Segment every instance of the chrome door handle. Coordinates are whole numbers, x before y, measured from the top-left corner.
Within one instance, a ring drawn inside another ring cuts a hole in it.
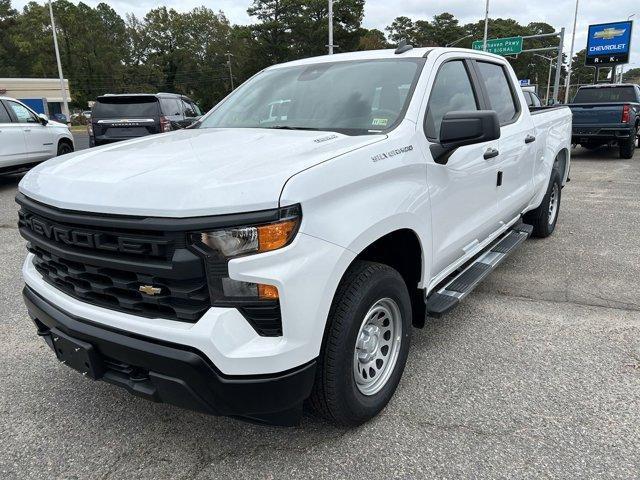
[[[495,157],[499,155],[499,151],[497,149],[493,148],[488,148],[485,152],[483,156],[485,160],[487,160]]]
[[[528,144],[534,142],[536,139],[536,137],[532,135],[527,135],[525,138],[525,144]]]
[[[29,129],[23,129],[24,132],[30,132],[31,131],[30,127]]]

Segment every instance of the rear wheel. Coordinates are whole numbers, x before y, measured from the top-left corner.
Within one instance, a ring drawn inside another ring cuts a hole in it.
[[[59,156],[64,155],[70,153],[74,151],[72,145],[69,143],[63,141],[59,143],[57,151],[57,155]]]
[[[328,319],[328,327],[319,359],[316,379],[312,394],[308,403],[313,411],[331,422],[341,425],[357,425],[371,419],[385,407],[394,393],[402,375],[408,354],[411,331],[411,303],[406,284],[399,273],[387,265],[357,260],[350,268],[338,287]]]
[[[525,223],[532,225],[534,229],[532,234],[534,237],[543,238],[550,236],[555,229],[559,213],[561,198],[561,174],[555,166],[552,170],[551,176],[547,191],[540,206],[537,208],[525,214],[524,219]]]

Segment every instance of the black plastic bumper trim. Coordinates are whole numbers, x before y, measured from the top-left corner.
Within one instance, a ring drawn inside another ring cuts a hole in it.
[[[228,376],[223,374],[198,350],[161,341],[98,325],[87,319],[76,317],[55,307],[26,285],[23,294],[28,311],[38,328],[38,332],[51,347],[51,332],[59,331],[72,338],[89,344],[94,347],[105,366],[104,372],[99,379],[124,387],[130,392],[153,401],[173,404],[180,407],[215,415],[244,417],[257,421],[283,425],[295,424],[301,418],[303,401],[310,395],[315,377],[316,361],[277,374],[242,376]],[[109,368],[120,364],[133,368],[135,374],[127,374],[125,369]]]

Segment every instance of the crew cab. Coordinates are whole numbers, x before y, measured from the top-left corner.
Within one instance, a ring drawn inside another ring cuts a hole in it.
[[[32,170],[19,184],[19,228],[30,250],[23,267],[25,303],[41,337],[51,346],[59,360],[90,378],[112,382],[140,396],[206,412],[286,425],[299,421],[305,403],[310,410],[339,425],[357,425],[375,416],[389,402],[401,378],[408,355],[412,327],[422,327],[428,318],[446,314],[529,236],[546,237],[554,231],[570,163],[571,113],[566,106],[529,111],[513,70],[503,56],[463,49],[404,47],[394,50],[368,51],[305,59],[270,67],[254,76],[205,115],[193,128],[101,147],[48,162]]]
[[[640,135],[640,86],[632,84],[597,84],[579,88],[570,106],[573,116],[572,143],[580,145],[588,149],[595,149],[605,145],[617,145],[619,149],[619,157],[626,159],[632,158]]]
[[[67,126],[50,120],[44,115],[39,115],[21,102],[13,98],[0,96],[0,174],[18,173],[27,170],[36,164],[56,156],[72,152],[74,148],[73,137]]]

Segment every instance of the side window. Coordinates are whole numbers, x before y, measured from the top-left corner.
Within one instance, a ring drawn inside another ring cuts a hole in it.
[[[12,109],[18,119],[18,123],[39,123],[39,122],[35,115],[29,110],[24,106],[15,102],[11,101],[6,101]]]
[[[525,91],[524,90],[523,95],[528,106],[533,106],[533,100],[529,92]]]
[[[470,78],[463,61],[457,60],[444,63],[438,72],[430,94],[425,120],[425,132],[428,138],[435,139],[439,137],[440,128],[444,115],[449,112],[458,111],[478,110],[478,106]]]
[[[161,98],[160,101],[163,113],[168,116],[173,116],[182,115],[181,111],[180,104],[176,99],[168,98]]]
[[[195,117],[196,115],[194,108],[193,110],[193,106],[186,98],[182,100],[184,116],[188,118]]]
[[[512,89],[505,70],[503,66],[491,63],[477,61],[477,65],[483,82],[488,95],[491,108],[497,112],[501,125],[508,123],[515,118],[518,111]]]
[[[0,124],[4,124],[12,122],[11,118],[4,105],[0,102]]]

